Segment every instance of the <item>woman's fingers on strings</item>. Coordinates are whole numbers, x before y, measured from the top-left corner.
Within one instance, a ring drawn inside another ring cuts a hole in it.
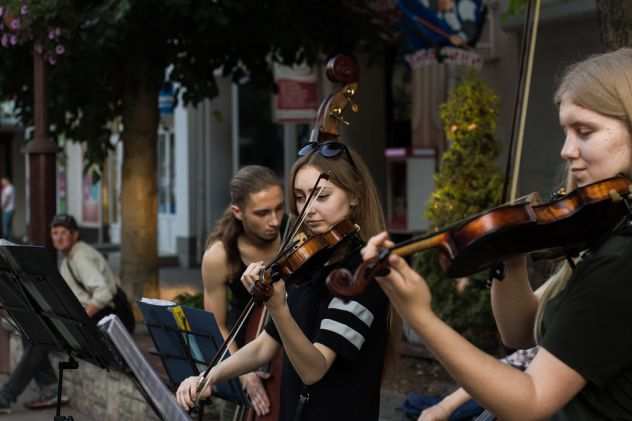
[[[387,294],[393,293],[396,290],[400,290],[405,282],[405,277],[410,276],[410,272],[406,272],[406,268],[412,270],[401,257],[394,255],[390,255],[388,261],[391,269],[387,275],[382,277],[377,277],[376,279],[378,283]]]
[[[402,275],[402,277],[408,280],[411,280],[419,277],[419,274],[411,268],[405,260],[399,256],[394,254],[389,255],[389,262],[390,266]]]
[[[244,287],[251,293],[255,283],[259,277],[261,269],[265,268],[265,265],[263,261],[257,261],[259,262],[254,262],[249,265],[244,272],[241,277],[241,281]]]
[[[365,261],[377,256],[380,247],[384,247],[384,243],[388,241],[388,233],[384,231],[370,238],[365,246],[361,251],[362,256]]]

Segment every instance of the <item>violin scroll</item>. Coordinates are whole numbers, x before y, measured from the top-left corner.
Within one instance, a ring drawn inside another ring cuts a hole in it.
[[[366,261],[359,265],[354,274],[347,269],[337,269],[331,272],[326,279],[326,283],[329,290],[333,295],[342,298],[351,298],[364,292],[369,283],[377,276],[384,276],[388,274],[390,270],[388,266],[388,258],[392,251],[387,248],[383,248],[375,258]]]

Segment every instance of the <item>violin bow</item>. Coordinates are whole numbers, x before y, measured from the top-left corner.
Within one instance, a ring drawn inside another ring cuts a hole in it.
[[[280,256],[286,250],[292,238],[296,235],[303,224],[306,217],[309,213],[313,206],[314,200],[318,198],[322,193],[324,186],[319,185],[321,181],[329,179],[329,175],[325,173],[321,173],[317,179],[307,199],[306,204],[299,215],[295,224],[286,240],[285,244],[281,246]],[[277,256],[274,261],[278,260],[279,257]]]
[[[518,87],[514,104],[514,108],[507,162],[505,172],[505,179],[501,199],[501,203],[506,203],[508,199],[508,182],[511,178],[511,188],[509,196],[509,201],[515,200],[517,193],[517,189],[524,139],[524,134],[529,97],[530,84],[531,84],[534,55],[540,16],[541,0],[529,0],[527,8],[526,19],[524,24]],[[510,173],[512,169],[513,162],[513,172],[510,178]]]
[[[206,388],[210,382],[210,378],[209,374],[212,368],[224,359],[237,334],[243,327],[254,307],[256,303],[255,298],[251,297],[249,301],[233,326],[228,336],[207,367],[204,372],[200,375],[200,379],[196,389],[196,399],[195,404],[198,405],[199,401],[200,392]],[[290,241],[296,234],[302,225],[314,202],[321,194],[324,187],[319,184],[324,180],[328,180],[329,175],[325,173],[321,173],[317,179],[308,197],[305,205],[290,231],[292,235],[288,235],[281,246],[279,251],[275,257],[266,267],[269,267],[281,258],[287,250],[290,245]]]

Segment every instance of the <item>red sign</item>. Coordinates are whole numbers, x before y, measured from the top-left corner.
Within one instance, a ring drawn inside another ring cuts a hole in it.
[[[278,89],[278,93],[274,100],[274,117],[276,122],[310,122],[315,118],[319,100],[318,95],[317,77],[314,70],[306,66],[300,66],[290,67],[275,65],[275,79]]]

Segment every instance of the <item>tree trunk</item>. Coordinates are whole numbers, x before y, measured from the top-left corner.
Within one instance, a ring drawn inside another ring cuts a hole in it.
[[[122,212],[121,277],[130,298],[135,299],[144,296],[159,298],[158,268],[157,219],[157,134],[159,117],[158,104],[159,85],[154,86],[151,75],[156,71],[149,70],[145,73],[142,68],[149,69],[150,65],[127,69],[135,74],[130,77],[136,81],[126,83],[124,98],[123,123],[124,127],[122,136],[124,153],[123,163],[121,208]]]
[[[600,20],[602,40],[608,50],[613,50],[627,46],[632,46],[632,1],[624,0],[596,0]]]

